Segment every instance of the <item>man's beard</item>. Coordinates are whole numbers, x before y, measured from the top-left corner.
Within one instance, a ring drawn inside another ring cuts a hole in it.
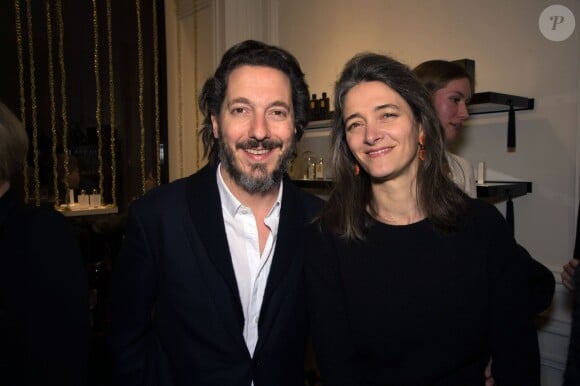
[[[237,185],[241,187],[247,192],[251,194],[258,193],[265,193],[269,192],[277,187],[287,171],[294,156],[296,143],[295,137],[293,136],[290,144],[283,153],[280,153],[277,166],[272,173],[268,174],[266,163],[257,163],[253,165],[250,173],[246,174],[242,171],[236,163],[235,154],[227,145],[223,139],[223,135],[220,131],[220,135],[218,139],[220,160],[222,165]],[[248,141],[236,143],[236,149],[266,149],[270,150],[283,147],[282,141],[268,140],[258,141],[254,139],[246,140]]]

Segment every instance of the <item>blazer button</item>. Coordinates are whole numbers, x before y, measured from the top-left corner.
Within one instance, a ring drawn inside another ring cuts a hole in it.
[[[254,367],[257,368],[259,368],[263,366],[263,362],[260,360],[256,360],[254,363]]]

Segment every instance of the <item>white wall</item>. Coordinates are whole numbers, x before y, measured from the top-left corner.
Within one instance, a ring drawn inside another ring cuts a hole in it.
[[[233,43],[248,38],[254,38],[280,45],[295,54],[303,66],[312,93],[332,92],[333,84],[344,63],[356,52],[367,50],[386,53],[413,67],[427,59],[473,59],[476,63],[476,91],[494,91],[534,98],[536,109],[517,113],[517,147],[513,153],[506,150],[507,114],[473,115],[464,131],[463,144],[458,153],[475,163],[486,160],[488,173],[533,182],[533,193],[514,199],[516,238],[539,260],[552,269],[558,280],[562,265],[572,256],[579,194],[580,156],[580,0],[489,0],[484,2],[477,0],[209,0],[200,3],[210,3],[213,12],[204,16],[207,30],[199,32],[198,41],[207,36],[205,52],[197,54],[217,59]],[[540,333],[544,385],[560,385],[564,365],[570,318],[568,292],[559,284],[553,308],[545,314]],[[576,29],[571,37],[561,42],[548,41],[539,31],[538,19],[542,11],[551,4],[560,4],[569,8],[576,17]],[[497,206],[504,211],[503,203]],[[207,44],[211,35],[212,45]]]
[[[219,58],[214,52],[214,47],[223,46],[222,23],[216,23],[223,8],[217,2],[208,0],[197,0],[194,4],[193,0],[165,0],[165,5],[168,113],[168,143],[169,177],[170,181],[189,175],[204,165],[202,141],[197,134],[203,119],[197,108],[197,98],[204,81],[213,71]]]

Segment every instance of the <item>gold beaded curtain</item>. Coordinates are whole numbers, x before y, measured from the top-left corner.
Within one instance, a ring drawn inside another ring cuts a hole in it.
[[[165,97],[165,61],[163,0],[130,0],[126,1],[104,0],[9,0],[0,7],[0,40],[3,44],[3,59],[0,64],[0,99],[12,109],[26,126],[30,140],[27,172],[22,175],[22,194],[29,203],[61,205],[67,202],[69,189],[101,192],[105,203],[123,208],[134,198],[144,193],[148,187],[167,181],[167,137]]]

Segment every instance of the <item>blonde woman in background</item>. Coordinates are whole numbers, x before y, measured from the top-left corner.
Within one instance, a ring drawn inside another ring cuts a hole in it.
[[[445,143],[447,147],[457,140],[464,121],[469,118],[468,104],[474,91],[474,80],[462,67],[455,63],[443,60],[432,60],[421,63],[413,70],[419,79],[429,91],[440,123]],[[477,198],[476,183],[472,164],[467,160],[446,150],[446,155],[453,181],[472,198]]]

